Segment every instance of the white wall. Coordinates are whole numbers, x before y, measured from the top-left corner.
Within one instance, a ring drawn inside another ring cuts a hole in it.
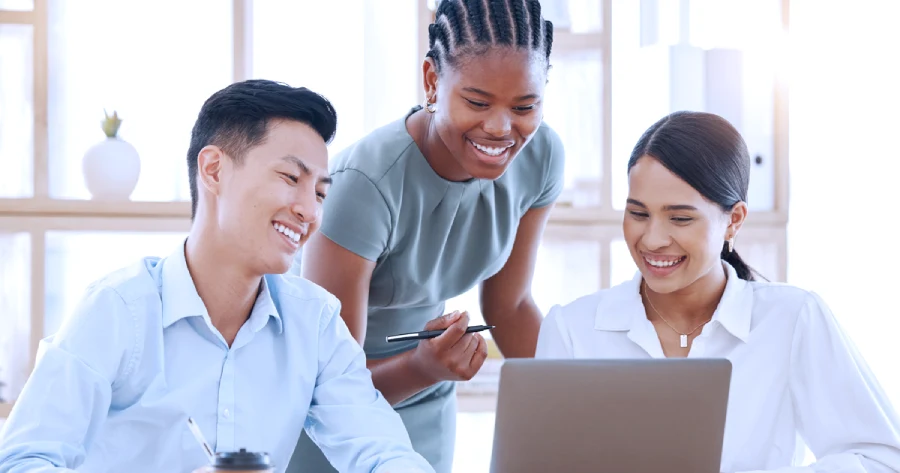
[[[900,14],[900,2],[889,0],[860,0],[848,1],[792,0],[791,105],[791,221],[789,227],[789,282],[817,291],[824,297],[871,366],[896,407],[900,407],[900,370],[896,369],[897,352],[893,350],[900,323],[897,295],[900,278],[900,249],[897,245],[900,213],[896,197],[900,182],[900,154],[896,137],[900,128],[900,30],[895,27]]]

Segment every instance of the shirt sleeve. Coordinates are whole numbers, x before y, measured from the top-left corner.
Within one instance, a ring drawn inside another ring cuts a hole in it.
[[[324,236],[344,248],[370,261],[376,261],[387,249],[392,226],[392,216],[387,202],[374,183],[363,173],[354,169],[346,169],[332,174],[333,183],[324,202],[323,219],[320,230]]]
[[[790,388],[800,433],[817,459],[815,463],[805,467],[777,469],[776,473],[895,473],[900,471],[900,420],[872,373],[827,306],[817,295],[811,294],[802,310],[795,329],[791,358]]]
[[[563,308],[558,305],[552,307],[548,314],[542,322],[538,339],[535,358],[573,358],[573,352],[570,338],[564,326],[562,314]]]
[[[564,182],[565,151],[561,138],[553,130],[548,128],[548,138],[545,145],[546,149],[538,151],[544,155],[547,162],[544,183],[541,193],[537,199],[530,208],[541,208],[553,204],[557,199],[563,190]]]
[[[85,461],[86,453],[106,418],[116,381],[125,377],[133,364],[130,360],[135,338],[134,321],[120,296],[111,289],[90,288],[76,310],[56,335],[41,342],[35,367],[0,434],[0,472],[7,473],[74,471]]]
[[[363,350],[351,335],[339,314],[339,309],[324,317],[319,343],[319,372],[305,428],[311,439],[317,444],[331,464],[339,471],[351,473],[435,473],[427,461],[413,450],[405,427],[400,417],[373,386]]]

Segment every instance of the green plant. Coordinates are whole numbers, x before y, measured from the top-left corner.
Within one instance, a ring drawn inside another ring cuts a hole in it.
[[[111,116],[104,109],[105,119],[101,123],[102,128],[104,132],[108,138],[116,138],[119,129],[122,121],[118,116],[115,110]]]

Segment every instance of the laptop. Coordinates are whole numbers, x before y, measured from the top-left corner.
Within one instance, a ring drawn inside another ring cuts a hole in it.
[[[552,472],[629,473],[670,472],[719,473],[732,365],[728,359],[566,360],[510,359],[501,368],[490,473],[541,473]]]

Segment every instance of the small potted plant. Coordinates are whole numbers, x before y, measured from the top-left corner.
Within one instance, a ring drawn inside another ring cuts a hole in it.
[[[94,200],[128,200],[137,183],[140,172],[140,159],[136,149],[129,143],[123,140],[117,135],[122,122],[115,110],[111,116],[104,110],[105,119],[100,123],[106,139],[92,146],[85,154],[83,160],[83,172],[86,186]]]

